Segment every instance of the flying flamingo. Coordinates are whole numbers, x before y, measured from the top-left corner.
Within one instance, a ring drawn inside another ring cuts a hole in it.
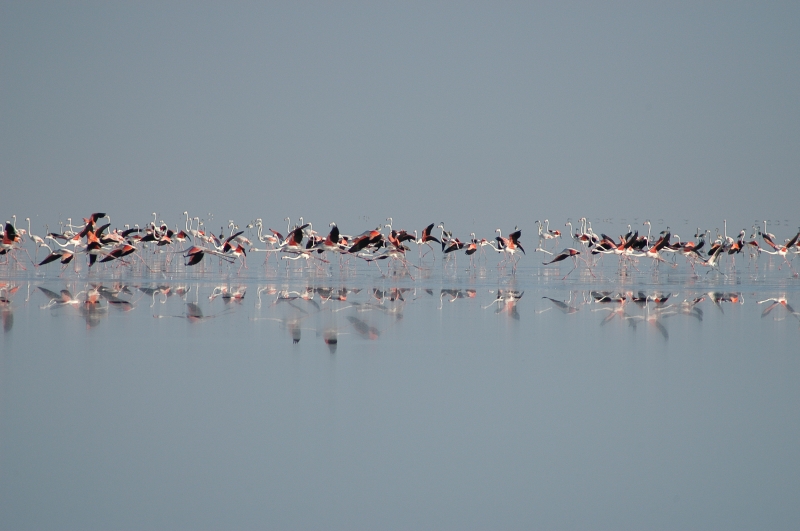
[[[323,253],[327,252],[338,253],[340,258],[340,266],[341,264],[341,254],[344,250],[341,243],[341,238],[339,229],[335,222],[331,222],[329,225],[331,229],[327,237],[318,239],[311,248],[319,253]]]
[[[240,274],[242,267],[247,268],[246,263],[246,253],[244,247],[239,243],[236,248],[231,250],[226,254],[233,257],[235,262],[236,259],[241,259],[240,267],[236,274]]]
[[[434,241],[441,244],[441,241],[435,237],[431,235],[431,232],[434,227],[434,223],[430,223],[427,227],[423,229],[420,237],[416,238],[417,233],[416,228],[414,232],[415,234],[415,243],[419,246],[420,254],[420,263],[428,252],[433,251],[433,248],[429,242]],[[421,249],[421,245],[427,245],[430,249],[423,254],[422,255]],[[435,251],[432,257],[435,263]]]
[[[500,249],[507,254],[507,258],[503,262],[510,260],[512,263],[512,268],[515,272],[518,259],[513,256],[519,251],[525,254],[524,248],[520,244],[519,239],[521,235],[521,230],[515,228],[515,231],[509,234],[508,237],[503,237],[502,234],[501,229],[497,228],[495,232],[499,235],[495,238]]]
[[[551,261],[547,262],[543,262],[543,265],[548,265],[565,260],[567,258],[572,258],[574,265],[573,269],[568,272],[561,280],[565,280],[577,267],[577,260],[576,256],[580,254],[580,252],[573,248],[565,248],[562,252],[554,257]]]
[[[103,258],[99,262],[104,263],[117,259],[121,259],[133,253],[138,249],[129,244],[122,244],[111,251]]]
[[[70,251],[66,249],[59,249],[52,252],[39,263],[37,267],[50,263],[57,260],[61,260],[62,267],[61,272],[59,276],[62,274],[74,257],[74,252]]]
[[[21,235],[16,230],[12,223],[6,222],[5,229],[2,239],[0,242],[0,254],[6,254],[12,258],[22,269],[26,269],[23,264],[18,261],[14,253],[14,252],[22,241]],[[24,249],[27,254],[27,249]],[[8,257],[6,262],[8,264]]]
[[[800,236],[800,231],[785,245],[779,246],[776,244],[769,238],[762,234],[762,236],[766,242],[773,248],[773,252],[763,248],[763,252],[774,255],[778,255],[782,257],[792,272],[794,277],[798,277],[798,273],[794,271],[791,264],[786,256],[787,252],[794,246]]]
[[[711,267],[711,269],[723,274],[723,276],[728,276],[720,270],[718,265],[719,257],[722,253],[724,249],[724,245],[716,245],[716,247],[712,247],[709,251],[709,258],[704,262],[702,262],[703,265]]]

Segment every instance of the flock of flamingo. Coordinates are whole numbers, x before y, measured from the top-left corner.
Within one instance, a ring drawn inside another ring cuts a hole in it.
[[[153,220],[143,226],[126,224],[123,228],[111,228],[111,219],[106,213],[97,212],[75,225],[70,218],[60,224],[59,232],[46,231],[44,238],[32,233],[30,218],[26,218],[27,228],[17,227],[16,215],[6,222],[0,242],[0,254],[6,257],[0,265],[14,265],[26,269],[19,255],[23,252],[37,269],[59,261],[62,265],[62,274],[71,263],[77,266],[76,256],[85,255],[89,268],[101,266],[133,266],[136,260],[150,269],[143,255],[162,252],[167,256],[162,267],[169,267],[175,254],[183,256],[183,267],[192,267],[202,263],[205,257],[214,257],[229,264],[239,261],[238,273],[246,264],[247,252],[266,253],[265,265],[274,252],[285,260],[304,260],[316,264],[330,263],[332,255],[337,255],[341,265],[352,257],[380,267],[379,261],[386,260],[413,280],[412,268],[422,269],[427,254],[435,262],[437,253],[442,252],[445,264],[455,264],[457,253],[462,252],[470,258],[470,268],[474,270],[476,257],[485,259],[486,248],[502,256],[497,269],[510,267],[513,273],[525,250],[520,240],[522,232],[518,227],[504,235],[499,228],[493,238],[477,238],[474,232],[463,241],[444,228],[444,223],[426,225],[420,232],[394,229],[390,217],[385,223],[356,235],[346,235],[332,222],[322,235],[301,219],[293,225],[288,217],[285,234],[271,228],[265,231],[262,219],[253,220],[241,228],[232,220],[216,234],[205,228],[203,220],[185,213],[185,227],[170,228],[153,213]],[[725,275],[719,265],[728,256],[734,268],[736,256],[744,254],[756,262],[762,253],[780,256],[796,278],[790,257],[800,253],[800,231],[784,241],[767,231],[766,221],[754,224],[750,233],[743,228],[735,238],[727,234],[727,222],[723,223],[723,232],[697,229],[692,240],[682,241],[667,228],[652,237],[650,220],[643,223],[641,232],[629,225],[626,233],[616,238],[603,233],[596,234],[586,218],[582,218],[575,229],[570,221],[565,224],[567,234],[550,228],[549,221],[538,222],[538,244],[534,251],[547,255],[542,265],[550,265],[571,259],[574,267],[561,278],[565,279],[582,264],[591,276],[594,267],[604,255],[617,255],[620,269],[636,268],[639,259],[650,259],[656,269],[662,262],[676,268],[678,255],[684,257],[695,273],[697,264]],[[410,244],[416,244],[419,250],[419,266],[409,261]],[[561,240],[569,240],[571,245],[556,252]],[[39,249],[45,249],[48,255],[38,260]],[[34,258],[26,245],[34,245]]]
[[[420,232],[394,229],[392,220],[356,235],[345,234],[332,222],[321,235],[302,219],[293,224],[287,217],[285,232],[265,227],[260,218],[240,227],[232,220],[216,234],[205,228],[203,220],[185,213],[185,227],[170,228],[154,214],[152,222],[112,229],[109,215],[98,211],[76,223],[68,219],[53,233],[46,228],[43,238],[33,233],[30,218],[26,218],[27,227],[18,227],[14,215],[3,227],[0,254],[6,255],[0,266],[26,269],[25,257],[38,269],[60,262],[62,276],[70,267],[85,263],[91,271],[101,268],[142,268],[162,272],[206,266],[211,258],[221,269],[239,262],[237,274],[246,266],[246,254],[264,252],[266,265],[272,255],[288,261],[304,260],[304,267],[322,269],[336,259],[343,268],[351,259],[378,266],[385,259],[394,273],[414,280],[414,270],[427,270],[439,255],[445,267],[455,266],[458,254],[464,253],[470,260],[469,270],[479,269],[487,254],[498,254],[497,270],[508,267],[513,274],[525,251],[519,227],[505,234],[498,228],[493,239],[479,238],[474,234],[462,241],[442,224],[429,223]],[[666,228],[653,237],[650,220],[616,238],[603,233],[597,235],[584,217],[575,228],[567,221],[564,233],[550,228],[549,221],[537,222],[539,244],[530,252],[546,255],[541,264],[556,266],[570,258],[573,266],[562,280],[582,265],[590,276],[606,255],[617,255],[620,271],[636,267],[640,260],[651,260],[655,271],[662,264],[677,268],[679,257],[684,257],[695,275],[697,265],[725,275],[739,256],[746,256],[757,266],[762,253],[778,256],[797,277],[790,260],[800,252],[800,232],[783,240],[768,232],[766,222],[754,224],[750,233],[742,229],[736,237],[728,236],[726,221],[721,232],[697,229],[692,240],[683,241]],[[358,312],[374,310],[396,315],[407,304],[409,291],[435,296],[432,289],[423,287],[382,289],[372,288],[369,301],[348,301],[347,297],[360,291],[315,286],[291,292],[271,284],[258,289],[256,309],[261,307],[262,294],[275,295],[272,305],[282,305],[294,316],[268,319],[279,320],[297,342],[302,320],[336,304],[347,305],[329,309],[331,313],[350,307],[357,313],[346,318],[355,332],[371,340],[381,335],[375,325],[359,319]],[[742,294],[711,292],[673,303],[669,293],[592,291],[564,300],[545,297],[551,305],[540,312],[554,309],[571,316],[585,304],[599,305],[594,311],[608,311],[603,324],[618,317],[634,327],[638,321],[649,323],[667,340],[663,319],[676,314],[703,320],[698,304],[707,298],[720,308],[723,303],[743,302]],[[125,286],[107,286],[88,277],[86,288],[74,296],[69,290],[53,291],[38,285],[38,290],[48,299],[44,308],[77,308],[92,327],[113,307],[128,312],[138,301]],[[497,289],[488,305],[518,321],[517,305],[524,292],[513,289]],[[163,303],[172,293],[184,297],[190,291],[186,285],[144,286],[135,286],[141,294]],[[6,332],[14,324],[10,298],[20,287],[16,284],[0,282],[0,307]],[[220,285],[211,292],[208,303],[218,298],[227,303],[241,303],[248,287]],[[476,299],[476,289],[445,289],[439,293],[439,307],[463,299]],[[155,315],[159,317],[182,317],[195,323],[216,316],[203,311],[200,301],[186,302],[186,315]],[[800,317],[783,296],[758,302],[769,303],[761,316],[774,315],[775,308],[784,308],[787,316]],[[419,248],[417,264],[409,258],[413,244]],[[326,343],[335,344],[336,334],[326,330]],[[176,257],[182,258],[174,269],[169,269]]]

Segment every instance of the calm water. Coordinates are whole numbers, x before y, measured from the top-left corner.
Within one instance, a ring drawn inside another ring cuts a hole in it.
[[[473,273],[437,262],[430,272],[382,276],[374,266],[339,272],[262,269],[254,258],[241,277],[223,270],[164,275],[118,271],[87,275],[7,271],[1,284],[3,335],[0,342],[0,528],[5,529],[418,529],[755,529],[794,529],[800,519],[800,385],[800,282],[764,259],[759,272],[742,264],[739,273],[691,275],[685,266],[619,276],[613,259],[590,275],[579,271],[561,280],[572,264],[546,268],[527,258],[514,275],[491,268]]]

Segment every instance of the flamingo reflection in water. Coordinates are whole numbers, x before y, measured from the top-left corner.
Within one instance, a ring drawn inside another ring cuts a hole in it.
[[[109,306],[121,311],[126,312],[131,311],[134,307],[133,301],[121,298],[121,294],[132,295],[131,291],[125,285],[108,287],[101,284],[99,285],[94,285],[94,287],[102,298],[109,304]]]
[[[783,317],[774,316],[774,320],[782,320],[789,316],[794,316],[800,323],[800,312],[797,312],[788,302],[785,296],[782,296],[774,298],[769,298],[758,302],[758,304],[764,304],[769,302],[770,304],[762,311],[761,318],[764,318],[778,308],[783,308],[785,312]]]
[[[661,321],[662,313],[657,307],[651,311],[650,305],[645,302],[645,311],[644,315],[630,315],[624,314],[624,318],[635,330],[638,322],[646,322],[654,326],[666,342],[669,337],[668,331]]]
[[[337,328],[333,326],[329,326],[320,333],[316,335],[321,335],[325,344],[328,348],[331,355],[335,354],[338,346],[338,337],[340,333]]]
[[[379,338],[380,332],[377,328],[354,316],[348,316],[347,319],[352,325],[355,331],[363,338],[371,340],[375,340]]]
[[[579,311],[579,308],[571,305],[571,298],[567,301],[562,301],[545,296],[541,298],[551,301],[551,303],[554,305],[543,310],[536,312],[539,313],[543,313],[552,309],[555,308],[563,313],[568,315],[576,313]]]
[[[272,317],[262,317],[252,318],[252,320],[264,320],[275,321],[280,323],[282,329],[287,329],[291,336],[293,344],[297,344],[301,341],[303,328],[301,325],[303,321],[312,315],[319,313],[321,308],[319,304],[313,300],[315,291],[306,289],[298,291],[283,290],[277,291],[277,297],[270,306],[285,305],[291,308],[290,315],[282,318]],[[259,297],[261,291],[272,291],[272,288],[268,287],[259,291]],[[305,308],[314,309],[312,314]],[[307,328],[307,330],[312,330],[316,332],[316,328]]]
[[[591,296],[596,304],[617,304],[613,307],[603,307],[591,310],[594,312],[605,311],[611,312],[601,321],[601,327],[611,321],[616,317],[625,318],[625,304],[627,300],[625,295],[617,293],[617,294],[607,291],[600,292],[598,291],[592,291]]]
[[[724,310],[721,303],[744,304],[744,298],[742,294],[737,292],[707,292],[708,297],[717,308],[724,314]]]
[[[79,313],[85,320],[87,328],[92,328],[100,324],[102,318],[108,315],[108,304],[102,304],[101,296],[97,290],[90,290],[87,294],[86,299],[77,308]]]
[[[227,304],[234,302],[241,304],[245,297],[247,287],[243,285],[238,287],[234,290],[228,286],[216,286],[209,297],[210,302],[219,297],[221,297],[224,303]]]
[[[14,318],[12,304],[12,296],[18,291],[19,287],[18,285],[8,284],[2,284],[0,287],[0,316],[2,319],[4,333],[10,332],[13,327],[14,322]]]
[[[504,289],[497,290],[496,298],[488,305],[482,308],[487,309],[493,305],[497,304],[496,314],[505,312],[515,320],[520,320],[520,316],[517,310],[517,304],[524,294],[524,291],[510,290]]]
[[[41,307],[41,309],[47,309],[55,307],[70,306],[76,306],[81,303],[78,298],[73,296],[71,292],[67,289],[62,289],[58,293],[38,285],[37,289],[47,297],[48,301],[46,305]],[[79,292],[78,295],[84,292]]]
[[[696,297],[691,300],[685,300],[678,305],[678,313],[692,317],[702,323],[704,314],[702,309],[698,307],[699,303],[705,300],[705,297],[701,296],[702,297]]]
[[[475,299],[477,296],[477,290],[473,289],[452,289],[442,288],[440,294],[440,303],[439,310],[443,309],[443,301],[447,298],[450,303],[454,302],[461,299]]]
[[[158,319],[169,318],[175,318],[186,319],[188,322],[193,323],[203,322],[230,313],[230,309],[228,308],[216,314],[206,315],[202,309],[198,302],[187,302],[185,305],[185,313],[182,315],[162,315],[154,314],[153,317]]]
[[[98,286],[93,286],[87,290],[83,290],[74,295],[67,289],[63,289],[58,293],[38,285],[38,290],[48,298],[48,302],[40,309],[52,309],[64,307],[70,307],[76,309],[81,317],[85,320],[88,329],[96,326],[100,323],[102,318],[108,314],[108,303]]]

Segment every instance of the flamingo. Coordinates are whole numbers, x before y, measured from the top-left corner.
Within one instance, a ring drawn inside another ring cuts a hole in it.
[[[769,254],[781,256],[789,267],[792,272],[794,277],[798,277],[798,273],[794,271],[791,264],[786,256],[788,251],[796,244],[800,235],[799,231],[795,236],[784,245],[780,247],[769,238],[762,234],[762,236],[766,242],[773,248],[773,252],[764,248],[763,251]]]
[[[73,260],[75,253],[66,249],[59,249],[52,252],[39,263],[37,267],[59,260],[61,261],[62,266],[60,274],[62,274],[67,267],[69,263]]]
[[[479,243],[476,238],[474,231],[471,235],[471,239],[470,243],[466,247],[465,254],[470,257],[470,265],[474,270],[474,255],[478,249],[478,245]]]
[[[350,254],[356,254],[365,249],[371,245],[375,245],[378,248],[382,246],[383,239],[384,237],[381,231],[382,227],[378,226],[376,229],[367,231],[354,238],[349,242],[350,246],[346,252]]]
[[[122,244],[109,252],[105,257],[100,260],[101,263],[105,263],[117,259],[121,259],[135,252],[137,249],[133,246],[129,244]]]
[[[341,257],[343,249],[340,243],[341,239],[339,229],[335,222],[331,222],[329,225],[331,229],[327,237],[318,241],[313,245],[313,249],[316,249],[318,253],[329,252],[339,253]]]
[[[241,259],[240,269],[237,272],[238,275],[241,271],[242,267],[247,268],[246,263],[246,252],[244,248],[241,244],[238,244],[236,248],[230,250],[227,254],[233,257],[235,262],[236,259]]]
[[[525,254],[524,248],[520,244],[519,239],[521,236],[521,230],[515,228],[515,231],[509,234],[508,237],[503,237],[502,234],[501,229],[497,228],[495,232],[499,235],[495,238],[498,243],[498,247],[507,253],[507,258],[503,261],[512,260],[512,268],[515,272],[518,259],[514,259],[514,255],[519,251]]]
[[[718,263],[719,257],[724,249],[724,245],[716,245],[716,247],[712,247],[709,251],[709,257],[706,261],[701,264],[711,267],[712,270],[716,269],[719,272],[723,274],[723,276],[728,276],[723,273],[719,269]]]
[[[28,238],[34,242],[36,246],[34,259],[34,263],[38,258],[38,249],[45,244],[44,240],[39,236],[33,234],[31,230],[31,221],[30,217],[27,217],[26,220],[28,223],[28,229],[27,234]]]
[[[22,241],[21,235],[16,230],[12,223],[6,222],[5,229],[2,239],[0,242],[0,254],[6,254],[12,258],[22,269],[27,270],[17,259],[14,252]]]
[[[420,237],[416,239],[417,231],[414,231],[415,235],[415,243],[419,246],[420,254],[420,262],[428,252],[433,251],[433,248],[429,242],[434,241],[441,244],[441,241],[435,237],[431,235],[431,232],[434,227],[434,223],[432,223],[423,229]],[[427,245],[430,249],[423,254],[421,252],[421,245]],[[433,257],[435,263],[435,254],[434,252]]]
[[[549,229],[549,220],[545,218],[544,222],[546,226],[545,227],[545,233],[550,235],[552,238],[556,239],[561,237],[561,231],[559,230],[553,230]]]
[[[537,220],[535,222],[538,226],[539,245],[536,247],[539,248],[544,249],[543,242],[560,237],[560,231],[549,231],[549,220],[546,219],[544,222]],[[546,223],[546,228],[542,225]],[[555,236],[557,232],[558,236]]]
[[[565,260],[567,258],[572,258],[574,265],[573,269],[568,272],[561,280],[565,280],[577,267],[577,257],[580,253],[579,251],[573,248],[565,248],[562,252],[555,256],[553,259],[548,262],[543,262],[543,265],[548,265]]]

